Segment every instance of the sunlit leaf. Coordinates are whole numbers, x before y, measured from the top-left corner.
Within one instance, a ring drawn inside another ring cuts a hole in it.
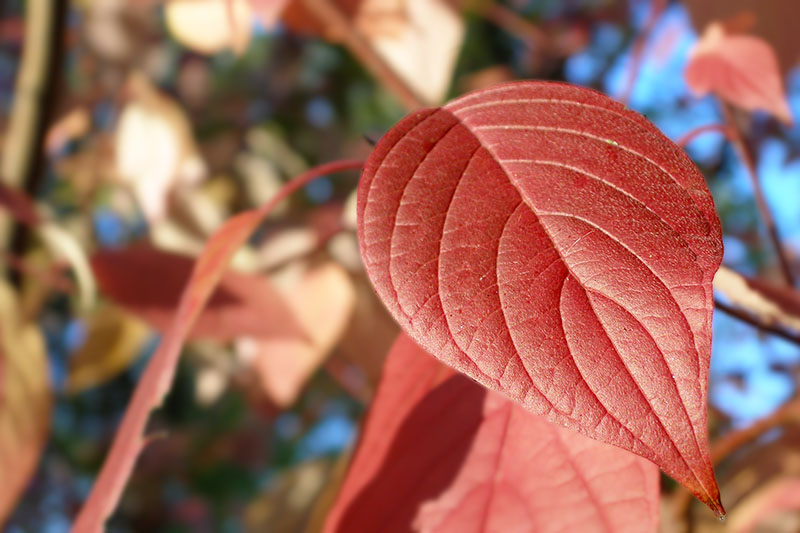
[[[336,0],[337,5],[378,54],[423,101],[432,105],[442,102],[449,88],[465,31],[464,23],[460,15],[444,0]],[[292,2],[285,13],[286,23],[296,31],[322,33],[328,39],[338,41],[342,37],[326,26],[325,21],[319,21],[306,11],[301,2]]]
[[[168,0],[164,7],[164,15],[167,26],[172,35],[178,42],[196,52],[212,55],[228,48],[239,54],[243,53],[249,44],[252,33],[252,13],[251,3],[247,0]]]
[[[131,187],[142,210],[149,220],[160,220],[166,212],[168,195],[178,185],[196,183],[206,175],[205,164],[199,156],[192,136],[191,127],[185,114],[175,102],[161,93],[142,74],[133,74],[129,80],[128,88],[131,98],[121,111],[114,137],[114,147],[116,171],[122,181]]]
[[[658,521],[659,473],[655,465],[619,448],[603,444],[554,425],[446,367],[425,352],[404,335],[400,335],[387,359],[381,384],[369,413],[357,450],[338,499],[325,526],[326,533],[363,531],[402,532],[410,531],[475,533],[492,532],[656,532]]]
[[[719,513],[719,494],[709,458],[706,422],[707,380],[710,358],[712,299],[711,281],[722,257],[720,224],[703,177],[684,153],[641,116],[597,92],[563,84],[524,82],[502,85],[456,99],[444,107],[412,113],[383,137],[368,161],[359,188],[359,238],[365,267],[380,297],[407,333],[435,356],[493,390],[503,393],[533,412],[599,440],[621,446],[653,461]]]

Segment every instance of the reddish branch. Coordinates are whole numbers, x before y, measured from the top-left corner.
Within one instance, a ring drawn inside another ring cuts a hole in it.
[[[725,136],[725,139],[732,140],[733,136],[728,125],[715,123],[701,126],[690,131],[674,142],[683,149],[692,141],[699,136],[709,132],[718,132]]]
[[[754,194],[758,210],[767,228],[769,237],[775,248],[786,284],[794,286],[795,282],[788,258],[783,246],[775,223],[763,193],[756,170],[753,154],[736,122],[729,104],[721,102],[724,118],[729,127],[732,142],[747,170],[754,190]]]
[[[502,5],[494,3],[490,3],[481,11],[485,18],[532,47],[543,44],[547,41],[548,37],[541,29],[512,10]]]
[[[305,8],[338,36],[342,38],[344,44],[349,50],[381,83],[397,97],[407,110],[412,111],[426,106],[425,102],[418,96],[376,52],[370,43],[352,23],[336,3],[330,0],[301,0]]]
[[[653,0],[649,16],[644,26],[637,36],[631,53],[631,66],[627,83],[624,91],[620,99],[622,103],[627,105],[631,95],[643,61],[646,42],[661,14],[664,10],[666,6],[666,0]]]

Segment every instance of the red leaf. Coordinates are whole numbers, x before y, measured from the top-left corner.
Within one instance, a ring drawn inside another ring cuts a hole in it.
[[[197,260],[184,290],[174,317],[159,346],[148,364],[116,434],[109,454],[87,500],[75,522],[73,533],[103,532],[105,521],[115,508],[134,466],[136,459],[146,443],[144,432],[150,412],[159,405],[170,388],[181,349],[193,326],[217,287],[233,255],[268,214],[290,194],[319,176],[361,167],[361,161],[344,160],[315,167],[286,184],[277,194],[261,207],[238,214],[227,221],[207,242],[203,252]]]
[[[143,244],[125,249],[100,251],[91,258],[92,267],[102,292],[118,304],[163,332],[170,326],[182,292],[191,274],[194,262],[192,258],[160,250]],[[227,272],[221,278],[219,287],[210,299],[191,331],[190,337],[204,337],[226,341],[239,336],[299,338],[305,336],[281,294],[263,277],[232,272]]]
[[[694,94],[702,96],[710,92],[731,103],[749,111],[758,110],[766,111],[788,124],[792,123],[791,113],[783,86],[778,62],[770,45],[760,38],[747,35],[728,35],[720,24],[711,24],[691,52],[689,61],[685,71],[686,82]]]
[[[706,422],[707,379],[710,356],[712,299],[711,281],[722,254],[720,225],[704,180],[685,154],[639,115],[595,91],[560,84],[527,82],[502,85],[457,99],[442,108],[418,111],[405,118],[382,139],[366,164],[358,195],[359,239],[367,272],[382,300],[409,335],[444,362],[549,420],[649,458],[720,513],[722,509],[708,453]]]
[[[399,532],[412,531],[441,532],[525,531],[638,532],[656,531],[658,520],[659,474],[655,465],[632,454],[553,425],[438,363],[402,333],[388,356],[380,386],[347,478],[326,523],[326,533],[362,531]]]

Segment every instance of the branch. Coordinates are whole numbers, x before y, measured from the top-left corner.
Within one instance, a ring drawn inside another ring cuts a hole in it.
[[[627,105],[631,95],[643,61],[645,44],[655,25],[666,6],[667,0],[652,0],[651,10],[648,18],[644,26],[637,36],[635,40],[631,54],[631,66],[627,83],[624,91],[620,99],[622,103]]]
[[[800,346],[800,335],[796,334],[778,326],[761,321],[749,313],[715,299],[714,303],[716,308],[730,316],[750,325],[760,330],[780,337],[799,346]]]
[[[679,147],[684,148],[692,141],[699,136],[709,132],[717,132],[722,134],[727,139],[730,141],[733,139],[733,135],[730,130],[729,126],[725,124],[719,124],[715,123],[701,126],[688,132],[676,140],[675,142]]]
[[[743,135],[734,119],[733,112],[729,104],[720,101],[725,121],[729,127],[729,131],[732,136],[731,139],[742,161],[747,169],[754,190],[754,194],[758,210],[767,228],[769,236],[777,253],[782,273],[787,285],[794,286],[795,281],[786,252],[782,246],[777,228],[761,188],[754,162],[754,156],[744,139]]]
[[[14,92],[14,103],[2,151],[3,156],[0,178],[4,184],[34,197],[44,174],[45,158],[43,148],[46,131],[54,110],[58,94],[57,86],[61,69],[63,49],[62,44],[68,5],[67,0],[31,0],[26,3],[24,46]],[[21,255],[29,234],[29,228],[18,224],[11,232],[11,220],[0,214],[0,244],[10,248],[14,254]]]
[[[304,7],[337,35],[341,36],[344,44],[355,57],[388,89],[396,96],[409,112],[420,108],[427,107],[425,103],[397,74],[375,51],[369,42],[352,23],[333,0],[301,0]]]
[[[482,13],[485,18],[515,37],[519,39],[532,48],[538,46],[544,46],[548,38],[544,31],[512,10],[502,5],[493,2],[482,8]]]

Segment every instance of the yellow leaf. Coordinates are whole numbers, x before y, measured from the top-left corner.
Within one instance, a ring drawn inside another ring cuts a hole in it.
[[[73,394],[104,383],[125,370],[141,351],[142,344],[147,338],[149,329],[143,322],[115,307],[105,306],[98,309],[89,320],[86,342],[70,357],[66,389],[68,393]]]
[[[20,324],[18,302],[11,288],[0,281],[0,476],[2,487],[0,491],[0,527],[13,510],[35,471],[48,434],[50,424],[51,396],[48,364],[44,342],[39,330],[34,324]]]

